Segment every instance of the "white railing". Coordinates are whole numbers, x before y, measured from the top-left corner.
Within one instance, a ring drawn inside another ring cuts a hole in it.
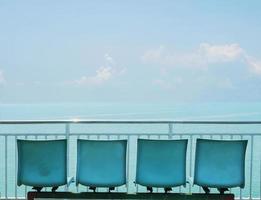
[[[128,139],[127,162],[127,183],[126,187],[119,187],[116,191],[126,191],[130,193],[145,191],[146,188],[136,186],[133,182],[135,178],[136,152],[136,142],[137,138],[163,139],[178,139],[185,138],[189,140],[187,156],[187,177],[193,177],[194,163],[194,151],[196,138],[225,139],[233,140],[236,139],[245,139],[249,140],[246,157],[246,185],[244,189],[233,188],[229,191],[234,193],[238,199],[260,199],[261,191],[261,121],[183,121],[159,120],[157,121],[143,120],[50,120],[22,120],[18,121],[0,121],[0,191],[2,199],[24,199],[28,190],[32,188],[22,186],[18,188],[16,184],[17,158],[16,139],[33,139],[40,140],[66,138],[68,139],[68,164],[69,162],[68,172],[69,176],[75,176],[76,154],[76,142],[77,138],[111,140],[110,139]],[[181,192],[185,193],[202,192],[200,187],[191,185],[189,182],[185,188],[181,187],[175,188],[173,192]],[[68,188],[63,188],[60,190],[68,190],[77,192],[86,191],[86,187],[72,185]],[[154,191],[163,192],[159,188]],[[99,191],[104,191],[104,189],[99,189]]]

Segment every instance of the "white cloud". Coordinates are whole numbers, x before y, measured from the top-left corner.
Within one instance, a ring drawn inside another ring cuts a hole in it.
[[[0,85],[2,85],[6,83],[6,80],[4,76],[3,71],[0,70]]]
[[[171,65],[175,67],[179,67],[183,66],[190,67],[204,67],[209,64],[223,62],[228,62],[236,60],[242,57],[244,53],[243,49],[237,44],[212,45],[208,43],[201,43],[197,49],[193,51],[189,52],[179,52],[175,51],[170,53],[167,48],[161,45],[159,48],[149,50],[142,55],[142,60],[146,63],[156,63],[164,65]]]
[[[73,81],[73,84],[80,85],[91,86],[100,85],[108,81],[117,76],[124,74],[126,70],[123,68],[118,66],[115,61],[109,54],[105,54],[104,57],[106,64],[107,65],[99,67],[96,71],[94,75],[90,75],[90,76],[85,75],[80,78]]]
[[[260,75],[261,75],[261,60],[258,60],[252,57],[246,56],[246,61],[249,66],[250,70],[254,73]]]
[[[207,43],[201,43],[199,47],[199,53],[202,57],[202,59],[206,59],[208,63],[225,62],[233,61],[238,59],[245,54],[242,48],[237,44],[233,44],[217,45],[211,45]]]
[[[96,74],[93,76],[83,76],[79,79],[74,81],[76,84],[81,85],[97,85],[102,84],[102,83],[107,81],[112,78],[113,74],[112,69],[111,67],[101,67],[96,70]]]
[[[151,49],[145,52],[142,58],[143,62],[148,63],[158,64],[163,71],[166,71],[166,66],[174,68],[186,67],[191,68],[206,68],[211,66],[211,64],[220,64],[230,62],[240,62],[245,64],[249,71],[257,75],[261,75],[261,61],[247,54],[247,53],[240,45],[236,43],[228,44],[214,45],[207,43],[201,43],[197,49],[193,51],[187,52],[169,51],[166,47],[162,46],[156,49]]]
[[[160,48],[148,50],[142,57],[142,60],[145,62],[159,62],[163,59],[164,55],[165,47],[163,46],[158,47]]]
[[[110,55],[106,53],[104,56],[105,60],[109,63],[107,64],[113,65],[117,64],[116,63],[112,57]]]

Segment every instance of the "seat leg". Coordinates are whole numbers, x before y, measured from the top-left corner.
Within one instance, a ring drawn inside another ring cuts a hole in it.
[[[204,186],[205,187],[202,187],[205,193],[208,194],[210,193],[210,189],[208,187]]]
[[[153,192],[153,188],[148,186],[147,187],[147,192],[148,190],[151,194]]]
[[[165,193],[167,193],[173,190],[171,189],[173,188],[168,187],[166,188],[164,188]]]
[[[58,188],[58,186],[54,186],[56,187],[52,187],[52,192],[56,192],[56,191]]]
[[[90,190],[93,190],[93,192],[96,192],[96,187],[89,187]]]
[[[44,188],[42,187],[37,187],[35,185],[32,189],[37,191],[38,192],[42,192],[40,191]]]
[[[229,191],[228,188],[217,188],[220,193],[220,194],[224,194],[226,192],[224,191]]]

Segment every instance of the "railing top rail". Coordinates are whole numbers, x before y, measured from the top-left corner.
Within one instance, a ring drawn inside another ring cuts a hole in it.
[[[61,124],[72,123],[93,124],[261,124],[261,121],[211,121],[200,121],[194,120],[196,121],[188,120],[95,120],[75,119],[70,119],[68,120],[0,120],[0,124]]]

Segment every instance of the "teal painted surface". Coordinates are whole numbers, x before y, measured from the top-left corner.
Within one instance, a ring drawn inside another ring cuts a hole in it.
[[[247,144],[247,140],[241,141],[228,141],[197,139],[196,150],[195,172],[194,183],[201,186],[216,187],[239,187],[243,188],[245,184],[245,155]]]
[[[118,186],[122,185],[126,183],[126,154],[127,140],[104,141],[86,140],[78,140],[77,145],[77,165],[76,184],[80,184],[88,186],[105,187],[111,187]]]
[[[163,187],[172,187],[176,186],[185,185],[186,181],[186,160],[187,140],[150,140],[138,139],[137,161],[136,182],[137,183],[144,186]]]
[[[56,186],[65,185],[67,180],[66,166],[67,140],[45,141],[17,140],[18,150],[18,185],[37,186]]]

